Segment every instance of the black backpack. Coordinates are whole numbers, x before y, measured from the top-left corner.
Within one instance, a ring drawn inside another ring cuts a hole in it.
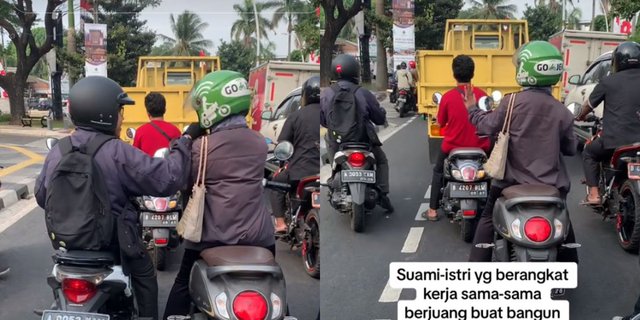
[[[360,113],[357,106],[357,102],[355,94],[360,87],[356,86],[350,89],[341,88],[336,83],[330,87],[335,93],[334,98],[329,109],[327,120],[327,128],[330,135],[333,140],[338,143],[353,142],[363,142],[367,133],[363,117]]]
[[[101,171],[93,157],[103,144],[115,137],[102,134],[98,134],[94,139],[79,147],[72,146],[70,137],[63,138],[59,143],[61,158],[53,173],[47,189],[45,209],[45,215],[47,231],[55,250],[62,248],[68,250],[103,250],[109,247],[114,238],[115,218],[111,211],[109,196]]]

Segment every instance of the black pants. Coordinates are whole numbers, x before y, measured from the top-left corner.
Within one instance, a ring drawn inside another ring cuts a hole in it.
[[[492,243],[494,240],[494,230],[492,218],[493,210],[496,201],[501,195],[503,188],[492,186],[490,189],[487,202],[483,212],[478,223],[474,238],[469,261],[474,262],[491,262],[492,254],[492,248],[476,248],[475,245],[481,243]],[[557,259],[560,262],[574,262],[578,263],[577,249],[561,248],[558,252]],[[572,224],[570,224],[569,231],[566,239],[566,243],[575,243],[575,237]],[[562,196],[563,197],[567,196],[565,192]]]
[[[372,147],[372,152],[376,160],[376,183],[381,192],[385,195],[389,193],[389,167],[388,160],[385,153],[380,146]],[[331,162],[333,162],[334,156],[336,151],[334,146],[328,142],[327,145],[327,153]]]
[[[615,149],[605,149],[602,138],[599,138],[584,146],[583,154],[583,163],[586,182],[589,187],[594,187],[598,186],[600,169],[599,163],[610,160],[613,154]]]
[[[442,196],[442,192],[441,190],[443,186],[444,180],[443,176],[444,162],[447,156],[448,155],[440,150],[439,151],[436,162],[434,166],[431,187],[430,204],[430,208],[434,210],[438,209],[440,200]]]
[[[170,292],[167,302],[163,319],[167,319],[170,315],[188,315],[190,310],[191,299],[189,291],[189,281],[191,270],[196,261],[200,258],[200,251],[197,250],[185,249],[181,265],[173,286]],[[270,246],[265,248],[270,250],[275,258],[276,250],[275,245]]]
[[[286,209],[287,211],[286,202],[286,195],[284,192],[276,190],[270,190],[270,200],[272,208],[273,214],[276,218],[284,218]],[[295,190],[300,180],[291,180],[288,170],[284,170],[272,179],[275,182],[287,183],[291,185],[291,191]]]
[[[123,254],[122,259],[123,267],[125,272],[130,275],[133,289],[135,293],[140,317],[151,317],[154,319],[158,319],[158,285],[154,265],[147,251],[144,249],[144,256],[136,259],[130,258]]]

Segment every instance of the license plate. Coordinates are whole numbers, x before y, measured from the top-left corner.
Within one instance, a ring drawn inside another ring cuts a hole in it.
[[[143,219],[142,223],[143,227],[176,227],[178,223],[178,212],[163,214],[144,212],[143,215]]]
[[[68,311],[64,311],[44,310],[41,320],[111,320],[109,315],[93,313],[75,312]]]
[[[313,192],[312,195],[311,200],[312,198],[312,207],[315,208],[320,208],[320,192]]]
[[[343,170],[342,173],[342,182],[345,183],[355,182],[360,183],[370,183],[372,184],[376,182],[375,171],[369,170]]]
[[[406,99],[404,98],[398,98],[397,101],[402,102],[406,102]]]
[[[628,175],[629,179],[638,180],[640,180],[640,163],[629,163],[628,166]]]
[[[449,183],[450,193],[450,198],[483,198],[487,197],[487,182],[477,183],[457,183],[453,182]]]

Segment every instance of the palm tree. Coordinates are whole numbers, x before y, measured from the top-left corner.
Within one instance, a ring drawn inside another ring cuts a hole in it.
[[[213,45],[212,41],[204,38],[202,32],[208,27],[207,23],[202,21],[198,15],[194,13],[185,10],[182,14],[178,15],[177,21],[171,13],[170,17],[171,27],[173,34],[173,38],[163,35],[160,36],[168,43],[173,46],[172,50],[174,55],[183,56],[196,56],[199,52],[204,50]]]
[[[310,7],[308,2],[303,0],[285,0],[279,3],[279,7],[276,10],[273,17],[273,24],[276,28],[283,21],[287,22],[288,40],[288,47],[287,56],[289,56],[291,52],[291,35],[294,28],[294,24],[297,24],[306,19],[309,14],[314,14],[314,10]]]
[[[474,19],[513,19],[517,10],[517,6],[505,4],[506,0],[471,0],[471,3],[474,9],[472,14]]]
[[[580,8],[576,8],[574,7],[572,11],[567,16],[567,27],[573,29],[578,29],[578,26],[582,17],[582,12]]]
[[[254,6],[253,0],[244,0],[243,5],[236,4],[232,7],[240,17],[232,26],[231,31],[231,35],[234,39],[239,41],[242,38],[244,38],[243,42],[246,47],[251,47],[251,37],[256,34],[256,30]],[[259,2],[255,3],[258,14],[258,20],[260,31],[260,36],[264,38],[268,38],[268,34],[267,30],[274,30],[274,23],[260,15],[261,12],[266,9],[270,9],[280,5],[280,3],[276,1],[270,1],[268,2]]]

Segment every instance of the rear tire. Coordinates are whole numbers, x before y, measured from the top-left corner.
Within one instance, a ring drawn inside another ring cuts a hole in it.
[[[616,230],[618,235],[618,240],[622,248],[628,252],[637,253],[640,246],[640,190],[637,190],[635,184],[630,180],[626,180],[623,184],[620,190],[620,195],[626,202],[625,204],[621,204],[620,211],[617,216]]]
[[[157,271],[164,271],[166,268],[166,262],[167,248],[165,247],[160,247],[154,246],[153,250],[151,255],[153,263]]]
[[[406,113],[405,108],[405,102],[400,102],[398,105],[399,117],[402,118],[404,117]]]
[[[461,224],[460,222],[461,230],[461,235],[463,240],[467,243],[471,243],[474,237],[477,224],[477,219],[473,218],[475,219],[462,219]]]
[[[306,245],[306,252],[303,252],[302,257],[305,270],[309,276],[318,279],[320,278],[320,231],[318,215],[318,209],[311,209],[308,213],[305,219],[305,223],[310,230],[306,235],[305,239]]]
[[[359,205],[352,203],[351,222],[351,226],[354,232],[360,233],[363,232],[364,228],[365,218],[365,209],[363,204]]]

